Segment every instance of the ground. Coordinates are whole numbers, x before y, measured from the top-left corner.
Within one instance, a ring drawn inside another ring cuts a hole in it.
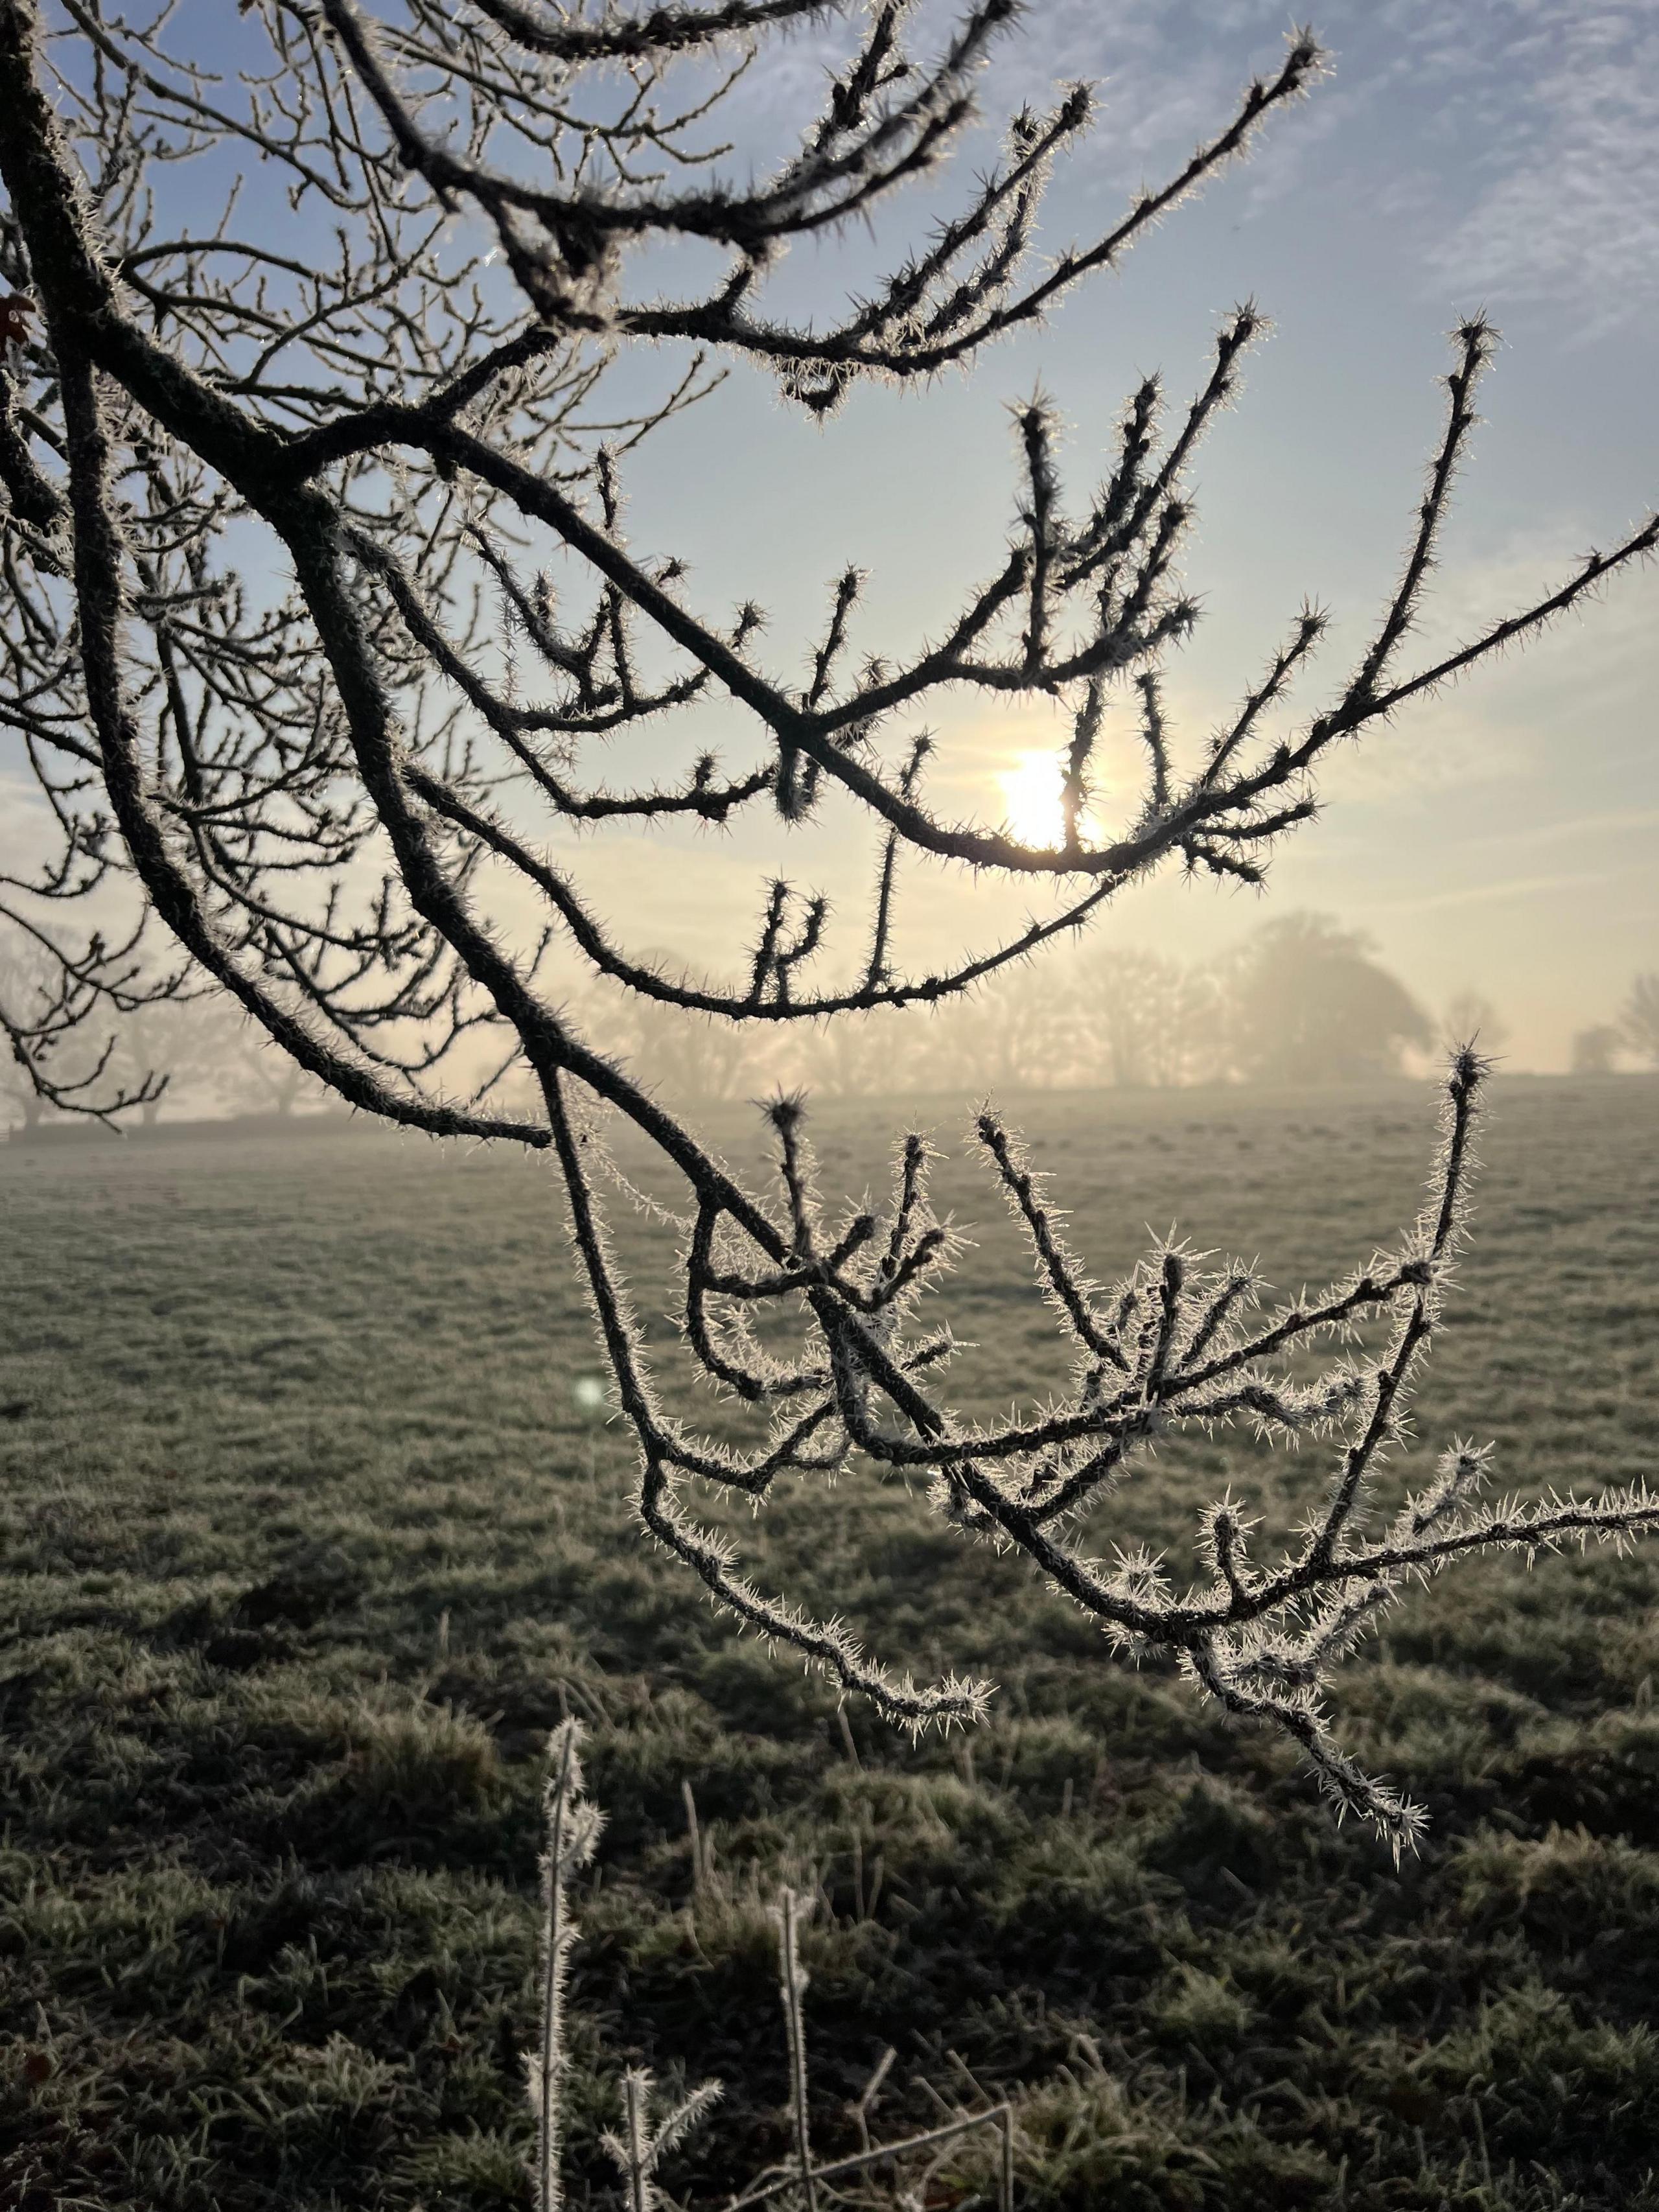
[[[769,1904],[784,1878],[817,1898],[805,1944],[817,2141],[826,2155],[856,2141],[846,2109],[887,2044],[898,2052],[874,2112],[881,2131],[1007,2092],[1019,2112],[1018,2203],[1029,2208],[1655,2208],[1659,2042],[1649,2023],[1659,1954],[1659,1552],[1470,1566],[1409,1600],[1341,1680],[1346,1740],[1429,1804],[1431,1838],[1398,1872],[1369,1835],[1335,1828],[1281,1743],[1226,1724],[1164,1671],[1129,1671],[1019,1564],[964,1545],[897,1489],[799,1487],[739,1532],[763,1578],[855,1620],[885,1653],[986,1669],[1002,1687],[983,1731],[913,1746],[733,1632],[629,1525],[626,1447],[572,1389],[598,1370],[546,1164],[347,1130],[261,1138],[157,1133],[0,1148],[1,1530],[0,2203],[28,2212],[127,2205],[218,2212],[528,2204],[520,2052],[532,2036],[538,1802],[545,1731],[568,1711],[587,1720],[590,1778],[610,1825],[580,1901],[573,2201],[609,2201],[596,2144],[625,2062],[727,2083],[726,2104],[667,2178],[676,2197],[708,2206],[783,2150],[784,2074]],[[1474,1244],[1417,1417],[1423,1447],[1492,1436],[1505,1488],[1626,1482],[1653,1473],[1659,1276],[1659,1080],[1498,1082]],[[1073,1238],[1108,1271],[1176,1218],[1200,1243],[1255,1255],[1282,1287],[1345,1270],[1411,1215],[1432,1140],[1427,1094],[1407,1085],[1358,1095],[1044,1096],[1008,1102],[1073,1208]],[[946,1195],[984,1231],[951,1308],[986,1403],[1033,1392],[1062,1364],[991,1194],[954,1162]],[[1275,1462],[1228,1438],[1170,1449],[1097,1535],[1187,1547],[1194,1508],[1230,1480],[1283,1517],[1322,1479],[1318,1449]],[[864,1103],[823,1113],[826,1186],[875,1172],[900,1111]],[[990,2202],[992,2150],[969,2139],[930,2183],[930,2207]],[[627,1224],[646,1310],[657,1305],[645,1228]],[[695,1890],[685,1786],[708,1849]]]

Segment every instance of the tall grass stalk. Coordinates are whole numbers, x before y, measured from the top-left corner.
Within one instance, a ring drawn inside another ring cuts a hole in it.
[[[550,1737],[545,1797],[546,1847],[542,1856],[541,2011],[538,2049],[526,2058],[531,2098],[538,2126],[533,2183],[537,2212],[558,2212],[566,2202],[562,2169],[561,2089],[568,2066],[566,2000],[570,1954],[580,1930],[569,1909],[568,1889],[572,1875],[592,1860],[605,1816],[584,1798],[579,1751],[583,1723],[567,1717]],[[871,2145],[866,2110],[894,2059],[890,2045],[854,2111],[864,2147],[849,2156],[815,2166],[810,2135],[811,2085],[802,2000],[810,1978],[800,1960],[800,1925],[812,1902],[786,1885],[772,1913],[778,1929],[780,1984],[785,2026],[793,2156],[787,2167],[765,2172],[729,2200],[727,2212],[766,2203],[787,2191],[798,2191],[805,2212],[819,2212],[821,2186],[921,2152],[935,2151],[975,2129],[994,2124],[1001,2136],[998,2197],[1000,2212],[1012,2212],[1014,2125],[1012,2108],[1006,2101],[888,2144]],[[664,2107],[648,2069],[629,2067],[622,2076],[622,2131],[605,2130],[601,2144],[624,2181],[626,2212],[658,2212],[667,2203],[655,2177],[660,2162],[705,2117],[723,2092],[719,2081],[707,2081]]]
[[[568,2062],[565,2045],[565,2008],[570,1952],[580,1930],[568,1905],[568,1886],[573,1874],[591,1861],[603,1827],[603,1814],[584,1801],[579,1747],[584,1732],[581,1722],[567,1717],[550,1737],[550,1769],[545,1794],[546,1845],[541,1859],[543,1913],[541,1932],[542,1999],[539,2046],[528,2063],[530,2093],[537,2117],[538,2137],[534,2179],[538,2212],[559,2212],[564,2199],[560,2163],[561,2089]]]
[[[817,2197],[811,2151],[809,2115],[809,2080],[801,1998],[808,1979],[799,1956],[799,1899],[787,1885],[781,1891],[779,1908],[781,1990],[786,2027],[795,2151],[805,2212],[817,2212]]]

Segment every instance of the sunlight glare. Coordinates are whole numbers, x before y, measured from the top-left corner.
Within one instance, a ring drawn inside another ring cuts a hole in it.
[[[1004,797],[1006,825],[1011,834],[1024,845],[1046,850],[1058,849],[1064,842],[1065,827],[1062,803],[1062,766],[1058,754],[1045,751],[1024,753],[999,777]],[[1086,836],[1090,822],[1086,813],[1079,827]]]

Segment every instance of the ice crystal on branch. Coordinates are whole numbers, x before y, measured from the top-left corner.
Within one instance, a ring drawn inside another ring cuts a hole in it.
[[[934,1506],[965,1534],[1023,1554],[1127,1657],[1170,1653],[1194,1686],[1238,1717],[1270,1724],[1293,1739],[1339,1812],[1360,1814],[1399,1851],[1416,1839],[1421,1814],[1343,1753],[1328,1728],[1321,1693],[1334,1668],[1409,1582],[1487,1547],[1534,1553],[1571,1538],[1622,1538],[1659,1522],[1659,1499],[1644,1492],[1487,1509],[1480,1498],[1491,1470],[1491,1449],[1456,1443],[1376,1533],[1393,1456],[1405,1447],[1407,1398],[1439,1321],[1463,1239],[1483,1064],[1466,1048],[1443,1082],[1441,1151],[1423,1212],[1399,1246],[1321,1293],[1269,1309],[1255,1272],[1166,1243],[1111,1286],[1094,1281],[1059,1231],[1054,1208],[1024,1148],[988,1109],[974,1132],[1027,1244],[1056,1326],[1074,1353],[1070,1388],[1031,1414],[986,1423],[956,1409],[934,1375],[954,1349],[948,1333],[917,1326],[916,1300],[951,1265],[955,1239],[928,1210],[923,1140],[907,1140],[886,1206],[830,1224],[817,1198],[799,1102],[776,1102],[777,1174],[789,1231],[783,1266],[708,1204],[687,1251],[686,1341],[718,1390],[774,1413],[771,1437],[747,1456],[669,1421],[644,1394],[647,1353],[626,1328],[622,1358],[636,1388],[647,1467],[638,1500],[644,1522],[741,1618],[811,1656],[905,1725],[975,1717],[989,1686],[951,1680],[926,1689],[883,1673],[836,1623],[816,1623],[761,1597],[742,1577],[730,1547],[690,1522],[678,1499],[687,1478],[708,1479],[759,1500],[787,1471],[826,1471],[858,1456],[882,1469],[930,1478]],[[1323,1502],[1269,1557],[1250,1503],[1228,1495],[1200,1516],[1195,1549],[1208,1577],[1179,1589],[1166,1561],[1134,1548],[1097,1552],[1111,1500],[1144,1469],[1157,1438],[1190,1425],[1208,1431],[1240,1422],[1272,1443],[1311,1439],[1334,1455]],[[765,1306],[799,1316],[797,1353],[763,1352],[752,1316]],[[1351,1342],[1381,1326],[1387,1334],[1375,1353]],[[1324,1346],[1325,1364],[1309,1375],[1305,1356]]]
[[[1093,120],[1083,88],[1009,119],[1002,156],[864,296],[792,318],[770,281],[791,241],[830,238],[936,167],[977,117],[1016,0],[970,0],[931,45],[921,10],[777,0],[585,12],[542,0],[246,0],[210,73],[167,11],[137,23],[70,1],[1,0],[0,715],[37,783],[44,848],[0,872],[0,1030],[33,1097],[106,1114],[153,1101],[161,1069],[114,1081],[99,1026],[177,991],[212,988],[340,1100],[403,1125],[548,1150],[562,1180],[620,1409],[639,1445],[641,1516],[733,1613],[915,1725],[973,1716],[983,1689],[894,1677],[845,1628],[760,1591],[683,1499],[693,1477],[759,1500],[781,1473],[830,1474],[851,1455],[920,1476],[963,1532],[1019,1549],[1125,1646],[1172,1649],[1208,1692],[1295,1735],[1334,1796],[1407,1840],[1411,1816],[1330,1745],[1316,1679],[1405,1576],[1476,1547],[1645,1526],[1644,1498],[1483,1515],[1477,1457],[1457,1461],[1387,1540],[1366,1537],[1364,1511],[1451,1265],[1479,1069],[1460,1061],[1438,1208],[1408,1248],[1328,1294],[1263,1320],[1253,1278],[1168,1246],[1110,1293],[1086,1279],[1018,1141],[988,1113],[978,1133],[1077,1358],[1063,1401],[1001,1426],[965,1421],[943,1394],[950,1334],[919,1327],[916,1301],[953,1251],[927,1206],[926,1149],[907,1144],[884,1206],[825,1210],[797,1104],[775,1106],[778,1189],[758,1198],[587,1029],[561,982],[560,954],[651,1007],[775,1027],[947,999],[1094,920],[1123,887],[1168,866],[1259,883],[1272,848],[1312,817],[1327,755],[1585,599],[1659,540],[1651,520],[1455,652],[1407,664],[1494,338],[1479,318],[1455,331],[1445,413],[1397,585],[1349,672],[1311,712],[1292,710],[1324,627],[1304,606],[1219,729],[1197,738],[1173,726],[1160,672],[1196,619],[1181,572],[1196,457],[1266,325],[1248,302],[1222,318],[1200,388],[1182,403],[1151,378],[1130,395],[1097,486],[1071,481],[1045,400],[1014,410],[1012,526],[939,635],[876,661],[860,649],[864,569],[839,560],[821,623],[778,675],[759,605],[708,608],[674,550],[635,543],[625,495],[655,430],[735,370],[759,368],[819,416],[861,379],[926,381],[1022,327],[1121,256],[1314,83],[1322,56],[1302,31],[1182,166],[1087,242],[1038,256],[1042,184]],[[850,972],[834,968],[846,936],[823,896],[779,869],[720,979],[685,976],[602,917],[544,831],[753,817],[797,845],[832,792],[866,818],[876,886]],[[1276,1566],[1256,1563],[1249,1515],[1224,1504],[1204,1524],[1212,1586],[1178,1595],[1156,1561],[1091,1559],[1079,1532],[1165,1426],[1229,1419],[1280,1437],[1338,1428],[1348,1439],[1326,1515]],[[757,1449],[710,1441],[665,1406],[617,1273],[596,1194],[595,1109],[622,1115],[679,1183],[684,1339],[709,1382],[771,1422]],[[1068,719],[1053,842],[943,812],[930,796],[931,714],[959,696],[1058,702]],[[983,950],[913,970],[902,951],[902,861],[918,856],[1057,886],[1056,911]],[[805,21],[840,25],[840,55],[783,155],[741,181],[720,125],[743,72]],[[1392,1317],[1394,1349],[1299,1381],[1280,1355],[1362,1320]],[[1128,712],[1143,771],[1104,823],[1097,758],[1110,718]],[[690,710],[718,702],[744,755],[659,766]],[[669,364],[650,402],[611,374],[628,356]]]

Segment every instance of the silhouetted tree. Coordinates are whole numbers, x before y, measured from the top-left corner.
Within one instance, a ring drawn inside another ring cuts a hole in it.
[[[1231,963],[1224,992],[1236,1068],[1246,1081],[1285,1085],[1350,1083],[1401,1074],[1407,1049],[1430,1046],[1434,1034],[1431,1020],[1396,979],[1374,961],[1372,943],[1364,933],[1343,929],[1328,917],[1299,913],[1265,924]]]
[[[1474,1040],[1485,1054],[1497,1054],[1509,1040],[1510,1030],[1492,1001],[1479,992],[1466,989],[1455,994],[1448,1002],[1443,1018],[1441,1034],[1447,1045],[1453,1047]]]
[[[973,994],[942,1006],[920,1031],[913,1024],[908,1053],[920,1088],[981,1093],[1049,1087],[1066,1079],[1075,1042],[1066,979],[1062,974],[1022,965],[980,986]]]
[[[112,956],[95,932],[78,954],[59,947],[51,935],[8,911],[3,897],[6,879],[0,875],[0,1094],[13,1125],[28,1134],[45,1122],[65,1115],[91,1115],[101,1120],[135,1106],[149,1115],[165,1085],[165,1074],[151,1067],[135,1071],[108,1024],[128,1024],[149,1006],[167,998],[177,987],[176,976],[149,987],[132,959],[131,945]]]
[[[1659,973],[1649,972],[1637,975],[1620,1012],[1618,1026],[1620,1042],[1628,1052],[1653,1066],[1659,1066]]]
[[[28,1055],[21,1040],[33,1029],[36,1007],[56,981],[57,967],[42,955],[30,957],[33,949],[27,940],[20,939],[0,950],[0,1004],[11,1007],[16,1032],[9,1026],[3,1054],[0,1056],[0,1096],[9,1110],[9,1123],[32,1133],[53,1111],[52,1102],[32,1078]]]
[[[1591,1025],[1576,1033],[1571,1042],[1571,1068],[1575,1074],[1603,1075],[1615,1072],[1623,1042],[1619,1026],[1606,1023]]]
[[[261,1033],[252,1031],[228,1000],[217,994],[205,998],[161,999],[133,1009],[116,1030],[110,1070],[135,1091],[149,1081],[153,1086],[139,1103],[143,1123],[149,1127],[159,1120],[163,1108],[176,1109],[184,1097],[205,1090],[222,1093],[230,1068],[255,1048]],[[273,1055],[272,1082],[279,1065],[288,1080],[304,1081],[303,1074],[286,1055]]]
[[[320,1104],[331,1097],[327,1086],[272,1042],[264,1033],[232,1012],[221,1027],[211,1065],[216,1090],[222,1103],[234,1114],[289,1117],[303,1106]]]
[[[1225,1022],[1219,980],[1214,974],[1141,949],[1091,950],[1079,960],[1075,978],[1076,1034],[1094,1079],[1124,1087],[1172,1087],[1212,1079],[1225,1073]]]
[[[847,1017],[803,1036],[796,1035],[772,1072],[786,1088],[799,1087],[816,1094],[836,1097],[891,1096],[926,1086],[933,1055],[926,1042],[920,1044],[914,1033],[914,1017],[905,1019],[892,1009]]]

